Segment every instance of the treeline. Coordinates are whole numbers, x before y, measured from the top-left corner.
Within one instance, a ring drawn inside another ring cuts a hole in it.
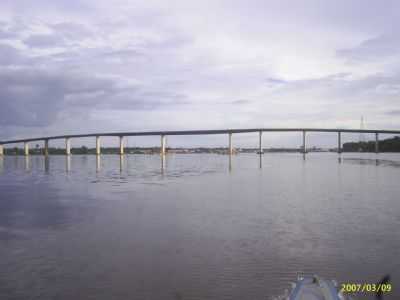
[[[165,152],[174,152],[179,151],[179,153],[187,152],[194,153],[223,153],[227,151],[227,148],[222,147],[208,148],[204,147],[194,148],[171,148],[167,147]],[[124,147],[124,153],[129,154],[160,154],[160,147]],[[96,148],[89,148],[85,146],[71,148],[71,154],[85,155],[86,154],[96,154]],[[12,147],[14,148],[4,148],[4,154],[9,155],[24,155],[24,148]],[[120,154],[120,147],[101,147],[101,154]],[[65,148],[63,147],[61,148],[49,147],[48,152],[52,155],[65,155]],[[44,155],[44,149],[38,146],[34,148],[29,149],[29,155]]]
[[[375,152],[375,141],[368,141],[366,142],[348,142],[343,144],[342,149],[343,152]],[[166,148],[166,151],[177,152],[177,149],[181,153],[225,153],[228,149],[225,147],[215,147],[213,148],[201,147],[195,148]],[[379,141],[379,152],[400,152],[400,136],[386,139]],[[124,152],[128,154],[160,154],[160,147],[125,147]],[[71,154],[96,154],[96,148],[89,148],[85,146],[71,148]],[[4,154],[9,155],[24,155],[24,148],[12,147],[14,148],[4,148]],[[298,148],[272,148],[268,149],[263,149],[264,152],[298,152],[302,150]],[[119,154],[119,147],[101,147],[101,154]],[[49,147],[49,154],[56,155],[65,155],[65,147],[60,148]],[[36,145],[36,147],[28,150],[31,155],[40,155],[44,154],[44,149]],[[254,152],[258,151],[258,148],[251,148],[247,149],[235,149],[240,152]],[[322,150],[319,148],[314,148],[312,149],[308,149],[308,151]],[[328,149],[331,151],[337,151],[337,147],[333,149]]]
[[[124,149],[125,153],[136,154],[145,154],[160,153],[160,147],[144,148],[137,148],[125,147]],[[81,147],[77,147],[71,148],[71,154],[96,154],[96,148],[89,148],[85,146]],[[14,148],[4,148],[4,154],[9,155],[24,155],[24,149],[22,148],[12,147]],[[119,154],[119,147],[101,147],[101,154]],[[65,148],[59,148],[49,147],[48,152],[52,155],[65,155]],[[40,155],[44,154],[44,149],[37,147],[29,149],[29,153],[32,155]]]
[[[348,142],[343,144],[342,150],[345,152],[375,152],[375,141],[367,141],[365,142]],[[380,152],[400,152],[400,137],[398,136],[391,138],[382,140],[378,142],[379,153]]]

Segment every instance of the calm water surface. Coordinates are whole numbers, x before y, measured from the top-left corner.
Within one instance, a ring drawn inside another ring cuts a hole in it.
[[[300,274],[316,274],[342,282],[374,283],[390,272],[395,290],[385,299],[400,299],[400,198],[400,155],[380,153],[378,162],[375,155],[363,154],[344,155],[340,164],[335,153],[309,154],[305,162],[300,154],[264,154],[261,167],[256,154],[233,156],[231,162],[225,155],[170,155],[162,162],[159,156],[127,155],[121,161],[119,156],[105,155],[98,161],[95,156],[51,156],[47,161],[41,156],[0,158],[0,299],[260,299],[273,299],[281,295]],[[371,295],[357,295],[355,299],[372,299]]]

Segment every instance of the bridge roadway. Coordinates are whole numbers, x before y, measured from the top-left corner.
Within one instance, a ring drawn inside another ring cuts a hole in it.
[[[155,131],[133,132],[116,132],[100,133],[78,134],[62,135],[11,140],[0,141],[0,155],[3,155],[3,145],[19,143],[24,143],[25,155],[29,155],[29,142],[40,141],[45,141],[44,154],[48,156],[48,146],[50,140],[65,139],[66,145],[66,154],[70,155],[70,138],[77,138],[96,137],[96,154],[100,154],[100,137],[107,137],[114,136],[120,138],[120,154],[124,154],[124,137],[131,136],[161,136],[161,145],[160,150],[161,154],[165,154],[165,136],[190,135],[206,135],[229,134],[229,154],[233,154],[232,138],[232,134],[259,132],[259,152],[262,153],[262,132],[303,132],[303,143],[302,147],[303,153],[306,153],[306,132],[319,132],[338,133],[338,153],[341,153],[341,133],[370,133],[375,134],[375,152],[379,153],[378,145],[379,143],[378,134],[400,134],[400,130],[358,129],[323,128],[252,128],[248,129],[231,129],[209,130],[196,130],[174,131]]]

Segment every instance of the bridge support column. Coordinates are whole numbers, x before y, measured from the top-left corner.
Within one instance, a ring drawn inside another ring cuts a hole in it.
[[[49,155],[49,140],[44,140],[44,155],[47,156]]]
[[[70,155],[71,154],[70,141],[70,140],[71,139],[67,138],[65,140],[65,153],[66,155]]]
[[[259,134],[259,153],[260,155],[263,154],[262,143],[262,131],[260,131]]]
[[[4,150],[3,145],[0,145],[0,156],[3,156],[4,154]]]
[[[166,137],[165,135],[161,135],[161,142],[160,153],[161,155],[165,155],[166,151]]]
[[[29,155],[29,143],[28,142],[24,142],[24,155],[27,156]]]
[[[233,150],[232,137],[232,133],[229,133],[229,145],[228,154],[231,155],[233,154]]]
[[[119,139],[120,151],[120,155],[123,155],[124,153],[124,136],[120,136]]]
[[[341,152],[341,132],[338,132],[338,151],[337,149],[338,154],[341,154],[342,150]]]
[[[303,154],[306,154],[306,131],[303,131],[303,141],[302,150]]]
[[[98,136],[96,136],[96,155],[100,155],[101,154],[101,150],[100,137]]]
[[[379,134],[377,133],[375,133],[375,153],[378,154],[379,152]]]

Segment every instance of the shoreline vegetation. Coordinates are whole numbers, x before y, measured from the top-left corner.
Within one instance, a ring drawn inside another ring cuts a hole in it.
[[[166,147],[166,153],[187,154],[204,153],[225,154],[229,151],[227,147],[196,147],[192,148],[186,147]],[[343,144],[341,152],[375,152],[375,141],[367,141],[363,142],[348,142]],[[386,139],[379,141],[379,152],[400,152],[400,136]],[[124,147],[124,154],[146,154],[151,155],[160,153],[160,147]],[[96,148],[89,148],[85,146],[78,147],[71,148],[71,154],[85,155],[96,154]],[[262,152],[266,153],[283,152],[290,153],[302,152],[302,147],[297,148],[264,148]],[[4,155],[24,155],[24,148],[13,147],[11,148],[4,148]],[[101,147],[101,155],[114,154],[119,154],[119,147]],[[312,147],[306,149],[306,152],[337,152],[338,148],[324,148]],[[238,147],[234,149],[234,153],[258,153],[259,149],[257,148],[244,148]],[[49,155],[65,155],[65,148],[49,147]],[[37,143],[35,147],[29,150],[29,155],[43,155],[44,151]]]

